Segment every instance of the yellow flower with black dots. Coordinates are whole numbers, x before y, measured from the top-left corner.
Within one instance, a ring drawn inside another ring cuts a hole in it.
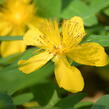
[[[31,4],[31,0],[5,0],[4,4],[3,5],[0,9],[0,36],[23,36],[26,30],[27,30],[27,26],[29,23],[33,23],[34,19],[37,19],[37,17],[35,17],[35,8],[33,4],[32,2]],[[18,41],[19,40],[15,41],[3,41],[1,44],[1,55],[4,57],[17,53],[19,53],[23,52],[26,48],[26,46],[23,41]],[[34,22],[38,22],[37,20]],[[38,19],[39,21],[39,18]]]
[[[18,64],[22,65],[24,66],[19,67],[19,71],[20,70],[26,74],[29,74],[34,71],[40,68],[44,65],[51,59],[55,64],[55,76],[59,86],[71,92],[78,92],[82,90],[84,86],[84,81],[82,76],[80,72],[75,66],[71,66],[69,62],[68,63],[68,58],[69,58],[78,63],[87,65],[96,66],[104,66],[108,64],[108,57],[104,49],[100,44],[96,43],[89,43],[79,44],[85,35],[86,34],[84,28],[83,20],[79,17],[75,16],[69,20],[65,20],[62,25],[62,31],[60,35],[60,33],[57,22],[55,21],[44,20],[44,21],[41,27],[38,29],[32,26],[31,26],[29,31],[24,35],[24,39],[23,39],[26,45],[30,45],[38,47],[43,50],[42,52],[34,56],[27,60],[20,60]]]

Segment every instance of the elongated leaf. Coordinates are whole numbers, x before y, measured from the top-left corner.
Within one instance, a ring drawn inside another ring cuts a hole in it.
[[[81,102],[77,104],[74,106],[74,109],[91,109],[91,107],[92,107],[94,103],[92,102]]]
[[[24,38],[21,36],[1,36],[0,39],[0,41],[5,41],[18,40],[22,40]]]
[[[0,58],[0,64],[3,65],[12,64],[12,62],[19,58],[21,55],[22,54],[15,54],[10,56],[9,56],[5,58]]]
[[[5,69],[2,69],[4,72],[10,70],[14,68],[14,69],[17,68],[18,68],[18,64],[17,64],[19,60],[25,59],[23,60],[25,60],[31,57],[36,54],[36,51],[34,51],[38,49],[35,47],[28,49],[23,53],[21,54],[17,54],[9,56],[5,58],[0,58],[0,64],[3,65],[7,65],[8,64],[7,68],[6,66]]]

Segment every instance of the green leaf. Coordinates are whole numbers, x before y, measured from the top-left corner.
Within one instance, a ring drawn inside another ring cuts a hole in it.
[[[10,94],[12,94],[18,90],[22,89],[26,87],[28,87],[32,85],[40,82],[49,76],[53,71],[53,64],[54,63],[50,62],[46,65],[40,69],[28,75],[27,75],[23,73],[18,70],[18,63],[17,65],[18,59],[17,62],[12,63],[4,68],[3,66],[0,70],[0,91],[2,92],[6,92]],[[27,50],[20,59],[27,59],[33,55],[33,54],[37,52],[34,51],[38,49],[37,48],[34,48]],[[7,61],[3,60],[0,62],[4,63]]]
[[[16,109],[11,98],[11,97],[6,94],[0,93],[0,109]]]
[[[17,91],[24,88],[31,86],[31,85],[39,83],[50,75],[53,71],[53,65],[50,61],[49,63],[40,69],[28,75],[24,74],[21,72],[16,68],[10,68],[6,69],[5,67],[5,69],[0,71],[0,91],[10,93],[8,94],[12,94]]]
[[[108,6],[109,4],[109,0],[91,0],[91,10],[90,8],[91,12],[94,12],[94,14],[98,13],[100,10]],[[96,6],[96,10],[95,8]],[[98,4],[99,4],[99,5],[98,6]]]
[[[0,36],[0,41],[7,41],[18,40],[22,40],[24,38],[21,36]]]
[[[26,50],[22,55],[20,59],[24,60],[28,59],[33,56],[39,53],[37,50],[39,49],[37,47],[33,47],[31,48]]]
[[[100,44],[105,47],[108,47],[109,45],[109,34],[108,36],[98,35],[91,35],[87,37],[86,38],[84,41],[85,42],[96,42]]]
[[[97,24],[97,20],[95,16],[94,17],[94,13],[93,15],[91,11],[90,13],[89,6],[87,6],[84,2],[80,1],[72,1],[66,9],[64,9],[61,16],[63,17],[61,18],[70,18],[74,16],[79,16],[83,18],[85,22],[86,27],[87,26],[91,26],[95,24]]]
[[[70,95],[64,98],[58,102],[55,106],[57,107],[61,107],[62,109],[67,108],[72,108],[83,99],[86,95],[87,94],[81,93],[75,93],[77,94]]]
[[[50,106],[54,105],[59,99],[56,91],[56,87],[54,83],[50,81],[46,83],[43,83],[39,84],[34,87],[33,88],[32,90],[35,97],[35,100],[42,106],[46,106],[44,105]]]
[[[17,68],[18,68],[18,64],[17,64],[19,60],[23,60],[24,59],[25,60],[31,57],[33,57],[31,56],[38,54],[36,52],[37,48],[35,47],[28,49],[23,53],[21,54],[17,54],[9,56],[5,58],[0,58],[0,64],[3,65],[7,65],[7,64],[9,65],[4,67],[6,68],[1,70],[5,71],[10,70],[14,68],[14,69]]]
[[[103,96],[95,103],[91,109],[109,109],[109,95],[104,95],[106,96]]]
[[[74,109],[91,109],[92,105],[93,107],[93,102],[81,102],[77,104],[74,106]]]
[[[21,55],[19,54],[15,54],[4,58],[0,58],[0,64],[3,65],[12,64],[12,62],[17,60]]]
[[[73,1],[69,4],[67,8],[64,9],[61,16],[63,17],[61,18],[71,18],[73,16],[79,16],[83,18],[85,22],[86,27],[87,26],[91,26],[97,24],[98,22],[95,15],[102,9],[109,5],[109,1],[107,0],[92,0],[94,1],[91,0],[91,5],[87,6],[89,5],[87,5],[83,2],[79,0],[78,1],[74,0],[76,1]],[[95,8],[96,6],[96,10]]]
[[[0,4],[3,4],[4,2],[4,0],[0,0]]]
[[[31,93],[25,93],[14,97],[13,100],[14,104],[16,105],[20,105],[25,103],[28,102],[34,98],[33,94]]]
[[[89,17],[83,17],[84,21],[86,26],[90,26],[94,25],[98,23],[98,21],[95,15],[93,15]]]
[[[73,0],[62,0],[62,9],[66,8],[71,2]]]
[[[45,0],[47,1],[41,0],[34,0],[35,4],[36,2],[36,8],[37,6],[38,10],[37,12],[39,16],[50,18],[54,18],[55,16],[55,18],[59,17],[61,10],[61,0]]]
[[[54,90],[54,92],[50,100],[47,105],[47,107],[50,107],[55,105],[60,99],[58,95],[56,90]]]

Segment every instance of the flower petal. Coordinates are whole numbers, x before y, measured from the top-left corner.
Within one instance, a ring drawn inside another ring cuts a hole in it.
[[[28,26],[31,25],[32,25],[38,28],[39,26],[40,28],[40,26],[44,20],[44,18],[38,16],[34,16],[31,20],[32,21],[28,22]]]
[[[81,45],[80,45],[74,48],[70,54],[68,56],[73,60],[78,63],[87,65],[96,66],[104,66],[108,64],[108,58],[107,54],[106,54],[104,49],[100,44],[96,43],[86,43]]]
[[[36,46],[44,49],[48,49],[50,50],[51,48],[51,51],[54,47],[57,48],[60,46],[61,42],[61,38],[59,32],[58,23],[55,21],[51,21],[46,19],[42,19],[37,17],[36,19],[39,19],[40,23],[39,24],[37,23],[33,25],[32,21],[31,24],[28,24],[30,28],[30,30],[25,34],[24,39],[25,43],[28,45]]]
[[[60,32],[59,31],[58,24],[56,20],[52,21],[51,20],[43,19],[43,23],[42,21],[41,25],[38,26],[39,30],[45,35],[47,40],[49,41],[52,46],[54,46],[54,44],[57,48],[60,44],[61,42]]]
[[[9,34],[11,32],[12,28],[12,27],[8,22],[3,20],[4,19],[0,19],[0,36],[4,36]]]
[[[20,67],[19,66],[19,70],[20,70],[25,73],[28,74],[40,68],[48,62],[53,56],[53,55],[46,51],[43,52],[39,54],[34,56],[27,60],[21,60],[17,63],[20,65],[24,65]]]
[[[86,33],[85,33],[83,20],[79,17],[76,16],[70,19],[71,20],[66,20],[63,22],[62,29],[63,40],[63,44],[68,47],[71,47],[76,45],[80,43],[80,42],[83,38]]]
[[[17,27],[13,26],[12,31],[8,34],[11,36],[23,36],[26,31],[26,30],[25,26],[21,26]]]
[[[25,51],[26,47],[24,43],[24,41],[3,41],[1,44],[1,55],[2,57],[6,57],[14,54],[21,53]]]
[[[31,25],[30,28],[30,30],[25,34],[23,39],[26,45],[30,45],[40,47],[46,46],[46,42],[45,44],[44,39],[45,38],[43,34],[35,27]]]
[[[55,73],[56,79],[60,87],[61,87],[69,91],[74,93],[77,92],[81,91],[83,89],[84,85],[84,81],[82,76],[80,72],[76,67],[72,66],[70,66],[70,65],[66,59],[67,58],[57,58],[59,59],[55,60],[56,68],[55,69]]]
[[[23,1],[25,3],[29,3],[33,1],[31,0],[20,0]]]

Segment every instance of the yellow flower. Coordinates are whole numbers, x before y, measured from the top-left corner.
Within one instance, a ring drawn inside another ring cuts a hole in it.
[[[18,69],[27,74],[28,74],[40,68],[44,65],[51,59],[52,59],[55,64],[55,76],[59,86],[71,92],[78,92],[82,90],[84,86],[84,81],[82,76],[80,72],[75,66],[71,66],[67,59],[69,58],[78,63],[87,65],[96,66],[103,66],[107,64],[108,64],[108,57],[103,47],[97,43],[89,43],[79,44],[85,35],[84,25],[83,24],[83,20],[79,17],[74,17],[69,20],[65,20],[63,23],[62,27],[62,31],[61,34],[60,34],[57,22],[55,21],[52,22],[45,19],[41,27],[38,29],[32,26],[31,26],[29,31],[25,34],[24,39],[24,43],[25,41],[26,45],[30,45],[38,47],[42,49],[43,51],[37,55],[34,56],[27,60],[20,60],[18,64],[23,65]]]
[[[29,23],[33,23],[34,20],[38,18],[36,17],[35,16],[35,9],[34,5],[30,2],[32,0],[5,0],[5,2],[1,8],[0,15],[0,36],[7,36],[5,35],[12,36],[20,36],[24,35],[25,31],[27,30],[27,26]],[[23,41],[20,41],[16,40],[18,41],[3,41],[1,44],[1,55],[4,57],[17,53],[19,53],[23,52],[26,48],[26,46],[25,46]]]

